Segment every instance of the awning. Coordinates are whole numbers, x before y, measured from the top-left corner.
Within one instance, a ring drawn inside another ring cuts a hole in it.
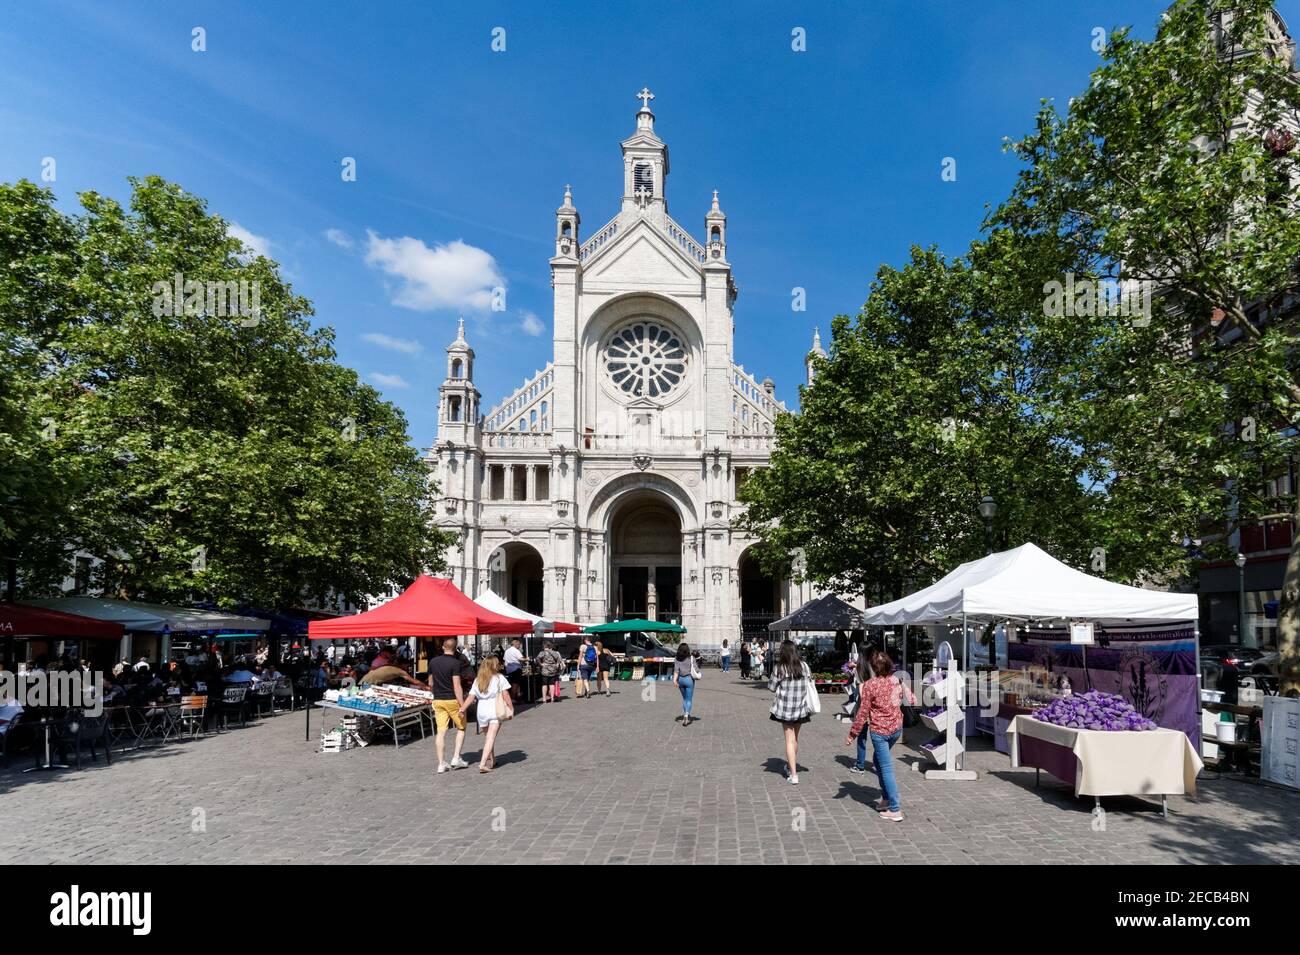
[[[216,611],[138,602],[79,596],[28,601],[32,605],[115,623],[129,631],[160,632],[167,630],[174,633],[228,630],[246,630],[263,631],[268,628],[268,621]]]
[[[486,590],[475,598],[474,602],[494,613],[504,616],[528,621],[532,623],[535,629],[552,632],[578,632],[582,629],[577,625],[553,620],[534,615],[512,605],[494,591]]]
[[[1196,621],[1199,616],[1197,596],[1128,586],[1094,577],[1060,562],[1031,543],[960,565],[941,580],[908,596],[863,611],[866,625],[917,624],[970,617],[999,620],[1028,620],[1075,619],[1115,625],[1129,623],[1172,624]]]
[[[609,622],[584,628],[582,632],[594,634],[607,633],[654,632],[687,633],[686,628],[678,624],[661,621],[634,618],[625,620]]]
[[[45,637],[69,639],[120,639],[124,631],[122,624],[35,606],[13,603],[0,603],[0,637]]]
[[[308,626],[309,639],[332,639],[378,637],[432,637],[503,634],[529,634],[533,632],[532,621],[495,613],[469,599],[450,580],[422,575],[398,597],[370,611],[331,620],[311,621]]]
[[[767,625],[770,631],[827,631],[860,629],[864,627],[861,611],[833,594],[826,594],[808,602],[789,615]]]

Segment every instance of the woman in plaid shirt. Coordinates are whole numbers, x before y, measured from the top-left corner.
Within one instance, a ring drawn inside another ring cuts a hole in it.
[[[808,694],[811,684],[811,674],[807,665],[800,658],[794,641],[787,639],[781,644],[778,660],[772,669],[767,688],[776,694],[770,711],[770,719],[783,725],[787,761],[786,776],[792,784],[798,784],[797,763],[798,734],[801,725],[809,721],[811,712],[808,702]]]

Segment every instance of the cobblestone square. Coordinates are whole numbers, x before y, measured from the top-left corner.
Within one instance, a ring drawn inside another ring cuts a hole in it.
[[[891,825],[869,808],[879,794],[873,775],[850,775],[851,756],[832,696],[801,737],[799,786],[784,780],[780,728],[768,719],[769,692],[730,674],[708,669],[694,698],[698,722],[682,728],[678,695],[671,684],[614,683],[614,696],[522,708],[500,737],[497,771],[481,776],[474,767],[436,776],[433,740],[318,755],[319,710],[312,713],[312,741],[305,741],[303,713],[279,715],[217,736],[139,750],[70,771],[24,774],[21,760],[0,773],[0,852],[13,861],[40,863],[450,863],[489,856],[502,863],[1280,863],[1300,863],[1300,794],[1203,772],[1196,798],[1170,798],[1169,819],[1162,819],[1158,800],[1106,799],[1105,831],[1094,831],[1090,804],[1045,775],[1037,789],[1033,770],[1011,770],[1007,758],[974,744],[968,763],[981,774],[976,782],[928,782],[909,766],[919,758],[906,739],[895,751],[906,820]],[[471,725],[464,753],[472,762],[482,746]]]

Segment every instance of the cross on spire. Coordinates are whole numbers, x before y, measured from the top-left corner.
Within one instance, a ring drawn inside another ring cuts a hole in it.
[[[647,87],[643,87],[642,91],[641,91],[635,96],[642,100],[642,110],[649,111],[649,101],[654,99],[655,97],[653,93],[649,91]]]

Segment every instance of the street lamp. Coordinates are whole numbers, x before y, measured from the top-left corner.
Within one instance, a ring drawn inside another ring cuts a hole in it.
[[[978,511],[984,522],[986,549],[988,555],[993,555],[993,521],[997,514],[997,504],[993,496],[985,494],[978,505]],[[996,639],[996,630],[992,629],[989,636],[989,657],[990,665],[995,671],[998,665]],[[963,641],[967,636],[963,634]]]
[[[1247,562],[1247,557],[1243,553],[1238,552],[1233,560],[1238,569],[1238,617],[1239,641],[1242,646],[1253,646],[1253,639],[1248,642],[1247,631],[1247,621],[1245,597],[1245,584],[1244,569]]]
[[[987,553],[991,555],[993,551],[993,538],[992,523],[997,514],[997,503],[991,495],[985,495],[981,500],[978,507],[979,513],[984,520],[986,545]]]

